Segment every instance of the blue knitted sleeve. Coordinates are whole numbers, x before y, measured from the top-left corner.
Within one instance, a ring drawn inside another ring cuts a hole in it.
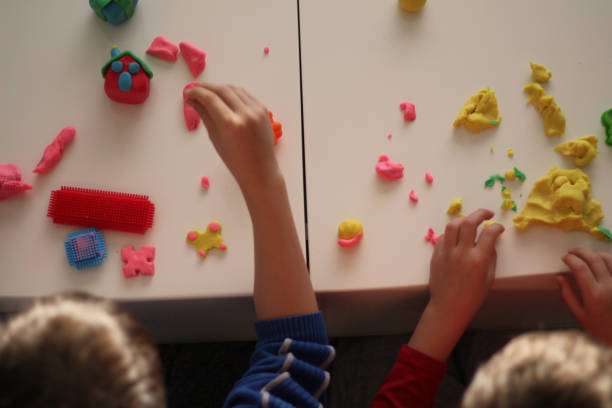
[[[335,357],[335,351],[329,344],[321,312],[259,322],[255,324],[258,342],[250,361],[250,367],[240,380],[236,383],[225,401],[224,407],[242,408],[251,407],[277,408],[300,407],[309,407],[316,408],[325,406],[325,391],[330,381],[330,376],[326,369]]]

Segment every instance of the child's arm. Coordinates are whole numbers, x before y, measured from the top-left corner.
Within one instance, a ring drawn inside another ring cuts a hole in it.
[[[324,371],[334,358],[334,349],[329,345],[325,328],[310,281],[291,211],[284,179],[276,161],[273,143],[274,138],[267,110],[264,105],[243,89],[228,85],[199,84],[187,93],[188,101],[200,114],[208,131],[209,136],[218,153],[239,184],[245,198],[253,223],[255,259],[254,300],[258,321],[255,325],[258,342],[248,370],[236,384],[226,400],[224,407],[267,406],[271,407],[318,406],[325,401],[324,393],[330,381],[329,373]]]
[[[190,102],[202,117],[210,138],[218,153],[236,179],[242,191],[251,216],[254,236],[255,258],[254,300],[258,319],[263,320],[300,314],[317,312],[318,308],[305,263],[291,211],[284,179],[275,157],[272,131],[267,110],[264,105],[243,89],[227,85],[202,84],[191,89],[187,94]]]
[[[581,296],[581,300],[567,278],[562,276],[556,276],[561,289],[561,295],[567,306],[587,333],[612,347],[612,254],[587,250],[582,248],[568,250],[567,254],[563,256],[562,260],[568,266],[576,281]]]
[[[457,218],[448,224],[444,233],[437,243],[431,260],[429,285],[430,299],[407,346],[402,347],[397,361],[391,371],[387,376],[373,401],[370,407],[432,407],[437,390],[445,370],[445,361],[472,319],[484,301],[494,280],[497,254],[494,248],[497,240],[504,230],[503,226],[496,223],[484,228],[477,240],[477,228],[484,220],[492,218],[494,213],[488,210],[481,209],[463,218]]]

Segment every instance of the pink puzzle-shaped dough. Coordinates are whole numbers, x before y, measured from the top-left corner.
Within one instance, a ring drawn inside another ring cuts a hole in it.
[[[425,240],[432,243],[432,245],[436,245],[440,237],[440,235],[435,235],[433,228],[429,227],[428,232],[425,236]]]
[[[409,197],[411,201],[415,202],[415,203],[419,201],[419,198],[413,189],[412,191],[411,189]]]
[[[404,166],[399,163],[394,163],[390,161],[388,155],[381,155],[378,160],[376,167],[376,172],[383,178],[391,181],[401,179],[403,175]]]
[[[404,113],[404,120],[408,122],[413,121],[416,119],[416,112],[414,103],[410,102],[403,102],[401,103],[400,104],[400,108]]]
[[[200,123],[201,118],[197,111],[190,105],[186,103],[186,92],[190,89],[200,84],[197,82],[192,82],[184,87],[183,91],[184,111],[184,115],[185,123],[188,129],[188,130],[192,131],[197,129]]]
[[[154,275],[154,264],[153,262],[156,250],[154,246],[149,246],[143,245],[137,252],[133,246],[122,248],[121,253],[122,261],[127,264],[122,269],[126,278],[130,278],[139,275]]]
[[[75,127],[68,126],[61,130],[59,134],[55,138],[45,149],[42,158],[33,172],[41,174],[49,172],[62,158],[65,146],[75,138],[76,132]]]
[[[202,188],[207,189],[210,187],[210,181],[208,177],[207,176],[203,176],[201,179],[201,184]]]
[[[0,201],[28,190],[32,189],[32,186],[26,183],[21,181],[21,174],[18,166],[11,164],[0,164]]]
[[[205,69],[206,63],[206,53],[193,45],[189,43],[185,42],[180,42],[179,45],[181,53],[188,66],[194,77],[199,76],[201,72]]]
[[[425,179],[428,184],[432,184],[434,180],[433,174],[432,176],[429,172],[426,172],[425,175]]]
[[[165,60],[172,62],[177,61],[178,55],[179,47],[162,36],[157,36],[153,41],[150,46],[146,51],[146,53]]]

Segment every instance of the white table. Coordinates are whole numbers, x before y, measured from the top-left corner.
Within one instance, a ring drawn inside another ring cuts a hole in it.
[[[26,179],[34,190],[0,203],[0,295],[5,309],[22,299],[68,289],[79,289],[125,301],[138,302],[133,307],[156,317],[165,328],[157,330],[158,338],[231,338],[252,336],[253,245],[250,219],[237,184],[216,154],[202,125],[196,133],[187,132],[183,119],[182,88],[194,79],[181,57],[174,64],[144,54],[154,37],[161,34],[175,43],[189,41],[207,52],[207,67],[197,80],[241,84],[264,101],[283,125],[284,135],[277,147],[277,156],[287,181],[293,213],[304,246],[305,241],[297,12],[297,3],[280,0],[244,1],[237,4],[222,2],[148,0],[140,3],[132,19],[116,28],[98,19],[86,1],[59,0],[52,3],[39,1],[5,1],[0,8],[0,95],[0,124],[0,163],[17,163]],[[80,271],[68,266],[63,246],[68,234],[81,228],[54,224],[46,215],[50,192],[63,185],[96,188],[149,195],[156,207],[154,227],[144,235],[104,231],[109,256],[99,268]],[[118,104],[105,96],[100,70],[109,58],[112,45],[134,52],[154,71],[149,99],[141,106]],[[155,276],[124,279],[120,251],[123,246],[156,245]],[[77,138],[65,151],[63,160],[50,174],[39,176],[31,173],[47,144],[68,124],[77,128]],[[221,221],[228,251],[213,250],[203,261],[185,240],[186,232],[195,228],[202,230],[213,220]],[[205,174],[212,180],[209,192],[200,188],[200,178]],[[270,55],[264,55],[263,47],[270,46]],[[174,334],[182,328],[186,334]]]
[[[584,232],[568,233],[541,226],[521,233],[512,226],[513,212],[500,213],[501,198],[498,185],[487,191],[482,182],[491,174],[518,167],[527,174],[527,182],[509,184],[521,210],[534,181],[547,173],[554,164],[569,168],[573,164],[551,149],[555,144],[591,133],[600,137],[600,155],[584,170],[591,176],[593,197],[601,201],[605,212],[612,212],[612,190],[609,182],[612,171],[612,149],[604,144],[604,133],[598,117],[612,105],[607,82],[612,61],[608,32],[612,3],[604,0],[587,2],[514,0],[429,1],[421,13],[404,13],[394,1],[309,0],[301,2],[301,16],[308,227],[312,281],[328,311],[328,323],[337,333],[366,334],[397,331],[414,323],[424,303],[431,247],[423,238],[430,225],[440,234],[450,219],[444,212],[453,197],[463,197],[465,213],[482,207],[494,209],[507,230],[500,241],[497,274],[501,278],[479,321],[486,327],[503,325],[499,318],[512,325],[533,324],[545,320],[562,323],[572,321],[562,305],[552,276],[532,277],[565,269],[559,257],[570,247],[577,246],[610,251],[610,244],[598,241]],[[556,99],[567,119],[567,130],[561,139],[544,135],[540,114],[527,103],[522,89],[531,79],[529,60],[545,64],[554,74],[546,88]],[[469,96],[488,86],[495,90],[503,119],[499,128],[476,134],[451,127],[454,119]],[[364,224],[364,238],[357,248],[346,250],[336,244],[337,225],[345,218],[356,218]],[[373,171],[380,153],[407,167],[402,181],[384,182]],[[405,124],[398,104],[406,100],[416,103],[417,121]],[[423,178],[426,171],[433,173],[436,181],[429,187]],[[421,199],[415,206],[407,197],[413,188]],[[508,147],[515,148],[514,160],[505,156]],[[608,217],[602,225],[612,227]]]

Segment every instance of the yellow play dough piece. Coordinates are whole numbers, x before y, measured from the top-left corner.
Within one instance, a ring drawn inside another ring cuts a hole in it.
[[[511,158],[514,157],[514,150],[511,148],[510,147],[507,151],[507,156]]]
[[[423,8],[426,2],[426,0],[399,0],[399,4],[401,8],[407,11],[411,11],[412,12],[417,11]]]
[[[493,153],[494,153],[494,147],[492,144],[490,147],[490,152]]]
[[[588,136],[584,136],[572,141],[565,142],[555,147],[555,150],[565,156],[573,158],[574,165],[581,167],[587,165],[598,153],[597,145],[598,139],[595,135],[590,135]]]
[[[459,127],[463,124],[467,130],[475,133],[493,127],[498,127],[502,117],[499,114],[497,100],[494,91],[486,88],[471,96],[466,102],[453,124],[454,127]]]
[[[499,224],[501,225],[498,221],[492,220],[488,220],[490,221],[485,221],[483,224],[483,228],[485,228],[491,225],[495,224]]]
[[[532,62],[530,62],[530,66],[532,71],[532,77],[534,81],[541,82],[546,82],[551,78],[552,74],[545,66]]]
[[[505,176],[506,180],[507,180],[511,181],[516,179],[516,174],[514,170],[508,170],[505,172]]]
[[[363,226],[361,222],[357,220],[353,219],[349,219],[342,221],[338,228],[338,238],[343,239],[350,239],[356,236],[359,232],[363,232]]]
[[[447,214],[452,215],[454,215],[459,214],[462,208],[462,199],[460,198],[456,198],[451,201],[451,202],[447,210]]]
[[[579,230],[586,231],[599,238],[604,239],[603,234],[597,228],[604,216],[599,202],[591,198],[591,181],[587,174],[579,169],[563,169],[553,166],[546,175],[535,182],[532,190],[529,195],[527,204],[519,215],[512,220],[518,229],[523,230],[534,224],[543,224],[562,229],[566,231]]]
[[[194,230],[189,231],[186,238],[186,242],[192,245],[194,245],[196,250],[201,257],[205,257],[210,249],[214,248],[218,248],[223,250],[227,249],[227,245],[223,241],[221,234],[222,225],[218,222],[214,221],[209,223],[205,232]]]
[[[565,118],[553,97],[547,94],[541,85],[532,82],[525,86],[524,90],[529,96],[527,103],[532,103],[538,110],[541,114],[544,120],[544,127],[545,131],[548,136],[561,135],[565,132]]]

